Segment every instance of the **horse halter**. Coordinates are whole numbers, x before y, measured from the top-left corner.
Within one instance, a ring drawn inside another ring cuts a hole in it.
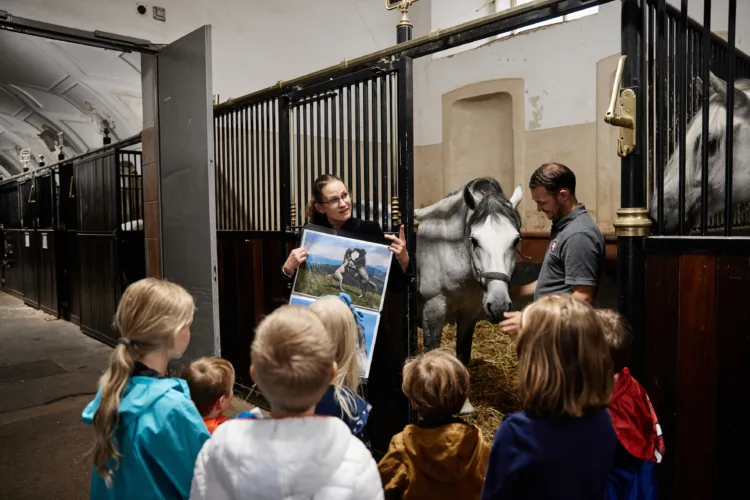
[[[511,282],[511,277],[505,273],[499,272],[483,272],[477,268],[475,264],[473,259],[470,259],[473,270],[475,274],[481,282],[481,280],[484,280],[485,286],[491,281],[496,280],[504,282],[510,286]],[[517,246],[514,251],[522,258],[527,260],[531,260],[531,257],[526,256],[521,253]]]

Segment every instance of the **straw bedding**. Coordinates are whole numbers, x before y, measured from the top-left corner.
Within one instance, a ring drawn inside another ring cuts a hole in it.
[[[485,438],[490,444],[504,415],[519,410],[520,404],[517,395],[517,360],[514,343],[507,335],[503,334],[499,326],[483,321],[476,325],[473,341],[471,361],[469,367],[471,382],[470,400],[476,411],[476,416],[468,420],[478,425],[481,429]],[[444,327],[441,347],[455,354],[456,329],[454,324]],[[422,346],[422,331],[418,328],[418,346],[421,353]]]

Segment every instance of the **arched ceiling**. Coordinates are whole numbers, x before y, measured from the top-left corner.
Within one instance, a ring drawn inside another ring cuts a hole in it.
[[[58,132],[63,131],[63,150],[67,158],[101,147],[103,143],[103,128],[110,127],[112,142],[140,133],[142,126],[140,55],[136,53],[123,53],[0,30],[0,140],[0,177],[20,173],[22,169],[19,154],[22,149],[30,147],[32,156],[29,167],[37,169],[40,155],[44,155],[46,164],[56,161]]]

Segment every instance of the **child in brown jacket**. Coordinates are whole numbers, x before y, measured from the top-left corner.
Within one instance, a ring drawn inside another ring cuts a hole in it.
[[[469,424],[454,416],[460,412],[469,391],[469,374],[465,367],[455,356],[439,350],[433,350],[407,362],[403,369],[402,390],[420,417],[420,421],[415,425],[407,425],[403,431],[392,438],[387,454],[380,461],[379,468],[385,491],[385,498],[416,499],[479,499],[487,467],[490,449],[477,426]]]

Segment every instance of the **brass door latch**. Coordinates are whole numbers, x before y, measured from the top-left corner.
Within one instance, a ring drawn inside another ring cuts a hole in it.
[[[612,93],[608,108],[604,118],[606,123],[620,128],[620,136],[618,140],[617,153],[619,157],[626,157],[634,152],[636,144],[636,93],[631,89],[621,89],[622,77],[625,61],[627,57],[623,55],[618,62]]]

